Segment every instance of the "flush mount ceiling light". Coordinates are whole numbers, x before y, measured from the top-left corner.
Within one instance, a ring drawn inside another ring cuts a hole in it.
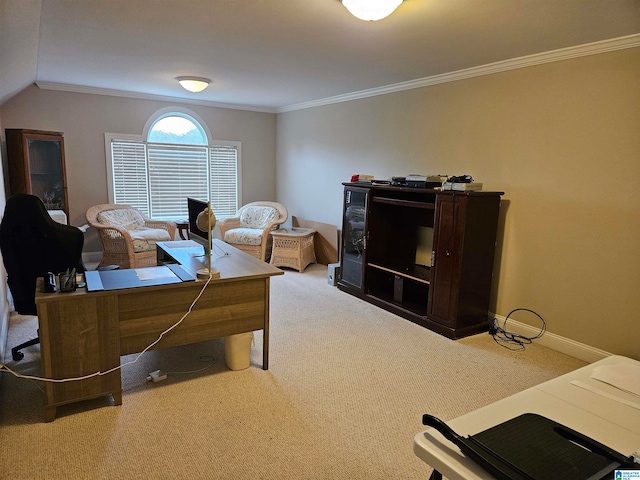
[[[180,77],[176,77],[181,86],[188,91],[195,93],[200,92],[207,88],[207,87],[211,81],[210,79],[199,77],[184,76]]]
[[[342,4],[348,9],[350,13],[361,20],[370,21],[376,21],[384,18],[391,14],[404,0],[341,0]]]

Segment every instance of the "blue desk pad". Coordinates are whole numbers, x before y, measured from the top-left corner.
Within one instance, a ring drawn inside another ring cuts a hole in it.
[[[169,264],[165,266],[148,267],[137,269],[122,269],[102,271],[89,271],[85,272],[85,278],[87,286],[87,292],[98,291],[124,289],[166,284],[179,283],[187,281],[194,281],[197,279],[178,264]]]

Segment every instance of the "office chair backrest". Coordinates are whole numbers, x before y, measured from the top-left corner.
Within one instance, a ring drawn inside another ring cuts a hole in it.
[[[0,223],[0,248],[8,276],[8,283],[14,302],[15,309],[18,313],[26,315],[36,315],[35,294],[37,278],[49,272],[56,274],[74,268],[79,272],[85,271],[81,258],[84,239],[84,235],[78,228],[58,223],[51,218],[41,200],[34,195],[20,194],[11,197],[7,200],[3,217]]]

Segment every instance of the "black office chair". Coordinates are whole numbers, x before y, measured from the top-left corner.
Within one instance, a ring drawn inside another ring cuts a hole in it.
[[[7,200],[3,217],[0,223],[0,248],[8,277],[8,285],[12,295],[16,312],[25,315],[37,315],[35,299],[37,277],[46,276],[50,272],[56,274],[75,268],[78,273],[86,271],[81,259],[84,235],[78,228],[58,223],[51,218],[41,200],[36,196],[18,193]],[[40,343],[37,337],[11,349],[13,361],[21,360],[24,356],[20,349]]]

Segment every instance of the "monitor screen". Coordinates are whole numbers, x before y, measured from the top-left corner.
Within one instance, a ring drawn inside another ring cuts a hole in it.
[[[208,207],[208,203],[207,202],[191,198],[187,198],[188,206],[189,238],[199,243],[205,247],[205,252],[208,249],[209,233],[201,230],[197,227],[196,222],[198,215]]]

